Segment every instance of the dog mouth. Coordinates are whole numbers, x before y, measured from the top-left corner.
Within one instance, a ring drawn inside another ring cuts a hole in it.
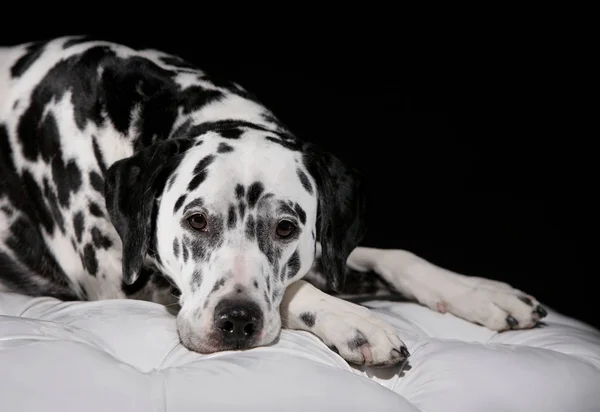
[[[177,317],[177,330],[181,344],[186,348],[191,351],[203,354],[209,354],[232,350],[246,350],[258,347],[267,346],[275,342],[280,334],[280,327],[276,329],[276,322],[264,321],[264,314],[256,306],[246,302],[231,304],[231,302],[224,301],[216,306],[212,314],[210,321],[202,320],[202,316],[191,319],[181,313]]]

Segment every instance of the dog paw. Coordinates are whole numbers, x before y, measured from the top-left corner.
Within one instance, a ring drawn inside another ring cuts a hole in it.
[[[350,363],[378,367],[388,367],[404,361],[409,357],[409,352],[406,346],[398,336],[396,330],[389,324],[370,312],[369,309],[349,303],[345,310],[326,311],[320,313],[315,324],[314,333],[321,338],[328,347]]]
[[[496,331],[523,329],[535,327],[541,319],[547,316],[547,312],[535,298],[505,283],[477,277],[457,278],[458,282],[452,287],[440,292],[436,303],[428,305],[441,312],[448,312]]]
[[[413,254],[398,250],[385,250],[378,252],[375,270],[399,290],[426,306],[441,313],[447,312],[495,331],[532,328],[548,314],[535,298],[505,283],[479,277],[467,276],[438,267]]]

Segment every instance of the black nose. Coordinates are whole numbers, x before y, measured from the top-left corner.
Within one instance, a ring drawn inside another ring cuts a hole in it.
[[[238,349],[248,348],[252,343],[254,339],[261,331],[263,322],[262,313],[256,303],[245,301],[235,301],[225,300],[216,305],[214,316],[215,327],[222,332],[223,345],[227,348]]]

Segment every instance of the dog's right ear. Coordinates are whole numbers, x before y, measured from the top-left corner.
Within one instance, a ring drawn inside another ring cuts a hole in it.
[[[124,284],[131,285],[136,281],[140,274],[154,228],[152,220],[152,214],[156,198],[161,195],[166,181],[176,166],[177,155],[181,154],[191,147],[192,141],[188,139],[171,139],[156,143],[138,152],[132,156],[115,162],[106,172],[105,181],[105,195],[106,205],[110,218],[120,237],[123,245],[122,260],[122,273]]]

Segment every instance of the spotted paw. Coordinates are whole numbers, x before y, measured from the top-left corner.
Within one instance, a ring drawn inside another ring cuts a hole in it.
[[[447,281],[452,279],[445,288],[440,288],[434,296],[430,295],[425,304],[442,313],[448,312],[462,318],[481,325],[495,331],[502,331],[514,329],[526,329],[534,327],[547,315],[547,311],[543,308],[535,298],[505,283],[477,277],[470,277],[452,274]]]
[[[381,367],[387,367],[401,362],[409,358],[409,352],[406,346],[398,336],[395,328],[372,313],[366,308],[348,302],[344,302],[334,310],[321,311],[318,315],[314,327],[314,333],[322,339],[325,344],[347,361],[354,364]]]
[[[436,266],[413,254],[398,250],[377,251],[375,271],[399,290],[431,309],[444,313],[449,313],[496,331],[532,328],[548,314],[535,298],[505,283],[484,278],[463,275]]]

